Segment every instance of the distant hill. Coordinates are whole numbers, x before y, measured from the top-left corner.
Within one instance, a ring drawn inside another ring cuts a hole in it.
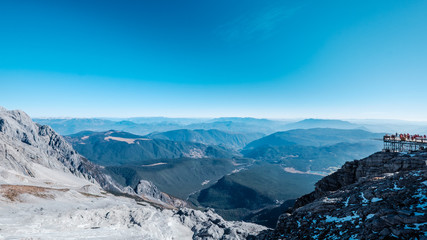
[[[255,120],[251,118],[237,118],[237,120],[234,118],[223,118],[221,119],[215,119],[215,121],[212,121],[187,125],[185,128],[190,129],[217,129],[223,131],[238,133],[259,132],[268,134],[272,133],[276,131],[280,128],[280,124],[278,122],[270,120]]]
[[[143,136],[133,134],[125,132],[111,130],[106,132],[96,132],[86,131],[71,135],[65,137],[69,141],[77,151],[95,163],[106,166],[107,165],[140,164],[144,164],[153,159],[166,159],[189,158],[231,158],[233,155],[223,148],[215,146],[209,146],[198,143],[173,141],[160,139],[149,139]]]
[[[367,156],[373,152],[381,150],[382,142],[374,139],[381,138],[382,134],[368,132],[361,130],[351,130],[323,128],[317,128],[315,129],[299,129],[275,133],[255,141],[247,145],[241,152],[246,157],[268,162],[280,164],[284,167],[291,168],[304,172],[311,171],[319,171],[327,174],[335,168],[341,166],[344,162]]]
[[[321,128],[316,128],[312,129],[298,129],[275,133],[254,141],[248,144],[245,148],[245,150],[253,149],[262,146],[276,146],[291,145],[295,144],[309,146],[316,146],[316,147],[336,144],[342,142],[357,142],[372,141],[377,138],[382,138],[382,134],[378,133],[372,133],[367,131],[355,129],[343,129]]]
[[[295,170],[300,172],[317,173],[325,175],[330,173],[346,162],[352,160],[365,157],[372,153],[381,150],[381,142],[361,142],[359,143],[340,143],[332,145],[318,147],[298,145],[268,146],[262,146],[249,151],[243,151],[245,157],[260,160],[266,162],[280,164],[290,172],[295,172]]]
[[[261,163],[241,171],[225,176],[213,185],[192,196],[191,199],[196,205],[199,204],[205,207],[212,207],[221,215],[227,219],[232,220],[240,220],[246,218],[250,218],[262,209],[273,207],[277,207],[286,200],[292,199],[314,190],[314,183],[322,177],[315,175],[290,173],[285,171],[277,165]]]
[[[206,158],[202,159],[186,158],[178,159],[158,159],[144,165],[138,164],[132,164],[117,166],[107,166],[106,170],[115,180],[121,184],[125,184],[134,187],[138,184],[139,179],[145,179],[154,183],[160,190],[177,197],[185,199],[191,194],[213,184],[219,179],[225,175],[254,163],[252,159],[236,158]]]
[[[309,118],[311,119],[306,119],[294,123],[290,123],[284,126],[287,129],[300,129],[321,128],[325,128],[344,129],[365,129],[363,126],[348,122],[348,121],[339,120],[327,119],[317,119]]]
[[[165,132],[157,133],[153,133],[146,136],[147,138],[156,139],[163,139],[175,141],[191,142],[195,142],[204,144],[209,145],[218,145],[223,146],[227,148],[234,149],[241,149],[249,143],[264,136],[264,134],[260,133],[243,133],[245,134],[230,133],[214,129],[207,130],[199,129],[193,130],[183,129]]]

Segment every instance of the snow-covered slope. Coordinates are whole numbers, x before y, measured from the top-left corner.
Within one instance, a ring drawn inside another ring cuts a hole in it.
[[[0,203],[0,235],[7,239],[191,239],[193,234],[191,229],[181,224],[178,218],[174,218],[172,210],[160,210],[148,205],[144,206],[138,205],[133,199],[112,196],[108,194],[95,194],[91,195],[74,189],[55,188],[51,189],[36,189],[25,186],[6,186],[2,185],[0,190],[3,194]],[[12,191],[23,193],[15,198],[8,198],[11,194],[4,194]]]
[[[41,126],[32,122],[28,115],[21,111],[8,111],[0,107],[0,239],[243,239],[250,235],[255,235],[264,228],[258,225],[240,222],[227,222],[213,212],[204,212],[183,208],[179,210],[158,205],[154,206],[140,198],[132,198],[113,195],[105,190],[123,193],[121,187],[115,184],[108,175],[103,174],[102,168],[90,162],[80,155],[59,135],[47,126]],[[146,188],[150,187],[140,185],[140,191],[152,193],[154,198],[161,193]]]

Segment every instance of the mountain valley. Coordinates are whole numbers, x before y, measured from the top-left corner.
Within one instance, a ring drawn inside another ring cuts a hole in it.
[[[337,129],[329,128],[297,129],[274,133],[266,136],[259,134],[248,135],[223,132],[216,130],[174,130],[170,132],[141,135],[115,130],[101,132],[85,131],[63,137],[55,133],[50,127],[36,124],[23,112],[0,109],[0,151],[1,161],[0,212],[9,217],[0,218],[1,234],[10,238],[18,236],[62,236],[65,240],[91,236],[106,240],[117,235],[129,240],[135,236],[153,239],[277,239],[284,237],[291,239],[332,237],[363,238],[394,236],[409,239],[413,236],[424,236],[424,207],[425,153],[377,153],[362,160],[351,161],[381,150],[381,144],[377,139],[383,135],[358,129]],[[404,203],[400,208],[384,213],[376,208],[394,209],[384,200],[387,196]],[[404,196],[413,196],[415,203],[392,194],[407,189]],[[347,221],[357,220],[364,232],[350,226]],[[12,224],[18,219],[26,224],[26,230]],[[329,225],[330,221],[342,223],[347,231],[339,231],[339,225]],[[422,182],[413,186],[408,186],[412,182]],[[380,194],[370,189],[382,189]],[[408,216],[411,220],[400,220]],[[294,231],[304,225],[301,231]],[[69,232],[69,227],[77,230]]]

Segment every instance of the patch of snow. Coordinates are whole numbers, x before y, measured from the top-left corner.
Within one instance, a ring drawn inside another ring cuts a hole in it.
[[[142,140],[147,141],[152,139],[144,138],[124,138],[118,137],[108,136],[103,139],[107,141],[111,140],[125,142],[129,144],[133,144],[138,140]]]
[[[395,184],[397,183],[394,183],[394,187],[393,190],[401,190],[405,188],[400,188]]]
[[[344,206],[347,207],[348,207],[349,203],[349,201],[350,197],[348,197],[344,203]]]
[[[235,169],[230,173],[237,173],[243,170],[245,168],[241,168],[239,169]]]
[[[186,157],[198,159],[200,158],[204,158],[205,156],[205,154],[201,149],[195,148],[192,149],[191,148],[187,154],[184,154]]]
[[[420,228],[418,227],[425,225],[427,225],[427,222],[423,222],[425,223],[413,223],[414,227],[411,227],[407,225],[405,225],[404,229],[420,230]]]
[[[360,218],[360,216],[353,211],[353,216],[348,216],[340,218],[336,217],[333,217],[328,215],[324,216],[326,217],[326,222],[337,222],[337,223],[350,221],[357,218]]]
[[[160,163],[156,163],[147,165],[140,165],[143,167],[151,167],[160,165],[164,165],[168,163],[162,162],[158,162]]]
[[[349,239],[350,240],[358,240],[357,236],[359,235],[357,234],[353,234],[355,235],[351,235]]]
[[[363,204],[367,204],[369,201],[370,200],[366,199],[363,192],[362,191],[360,197],[362,198],[362,202]]]
[[[300,174],[308,174],[312,175],[327,176],[328,174],[324,172],[316,171],[307,171],[305,172],[294,169],[296,168],[290,167],[287,167],[283,168],[284,171],[289,173]]]
[[[419,204],[415,207],[423,209],[424,211],[427,207],[427,198],[425,194],[427,192],[423,189],[419,188],[417,191],[417,194],[412,196],[414,198],[419,198]]]
[[[322,202],[327,203],[336,203],[340,200],[342,199],[340,198],[330,198],[326,197],[322,199]]]
[[[373,203],[378,202],[384,200],[381,198],[377,198],[375,197],[371,199],[372,204]]]

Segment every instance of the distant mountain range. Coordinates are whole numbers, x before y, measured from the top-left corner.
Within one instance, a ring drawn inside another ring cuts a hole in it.
[[[326,175],[335,168],[340,166],[346,161],[367,156],[371,153],[380,150],[382,146],[382,142],[375,139],[381,139],[382,134],[372,133],[363,130],[351,129],[353,130],[341,129],[319,128],[313,129],[299,129],[275,133],[254,141],[247,145],[242,151],[245,157],[252,158],[273,163],[280,163],[290,171],[293,169],[303,172],[312,171],[319,171]]]
[[[182,128],[180,124],[174,122],[154,121],[139,123],[127,120],[114,121],[106,119],[90,118],[82,118],[60,119],[53,119],[49,118],[43,119],[39,119],[35,118],[34,121],[40,124],[44,125],[48,125],[63,135],[68,135],[77,133],[83,131],[107,131],[111,129],[130,132],[143,135],[150,133],[154,131],[166,131],[175,129]]]
[[[241,134],[225,132],[218,130],[195,130],[183,129],[154,133],[143,136],[121,131],[112,130],[104,132],[85,131],[65,137],[78,152],[94,162],[104,166],[107,173],[121,185],[136,188],[141,179],[152,181],[160,190],[179,198],[187,199],[195,205],[202,207],[213,207],[227,220],[259,219],[257,212],[262,209],[272,209],[280,206],[282,202],[294,199],[312,190],[314,182],[323,176],[332,172],[347,161],[366,156],[380,149],[382,142],[374,140],[383,135],[355,129],[314,128],[316,129],[298,129],[274,133],[263,138],[263,134]],[[274,221],[264,216],[262,221]],[[240,154],[236,149],[242,149]],[[256,140],[249,143],[251,138]]]
[[[280,146],[297,144],[307,146],[313,146],[317,147],[331,145],[344,142],[352,143],[359,142],[372,141],[376,139],[382,139],[383,134],[379,133],[372,133],[367,131],[354,129],[350,130],[345,129],[323,128],[314,128],[310,129],[298,129],[280,132],[277,132],[254,141],[249,144],[245,147],[245,150],[253,149],[262,146]]]
[[[148,138],[155,139],[162,139],[175,141],[188,142],[194,142],[201,143],[207,145],[217,145],[232,149],[238,150],[243,148],[249,143],[266,135],[259,133],[246,133],[242,134],[232,133],[222,131],[215,129],[206,130],[200,129],[193,130],[185,129],[179,129],[181,130],[166,131],[168,132],[153,133],[145,136]]]
[[[272,224],[275,220],[264,215],[276,207],[280,209],[280,204],[312,190],[313,184],[323,176],[329,174],[334,171],[347,161],[368,156],[370,154],[381,149],[382,143],[374,139],[379,138],[383,135],[356,129],[344,129],[316,128],[314,129],[299,129],[275,133],[249,143],[241,152],[247,158],[256,160],[255,164],[250,167],[223,177],[216,183],[190,197],[194,204],[213,208],[224,217],[230,220],[250,219],[260,224]],[[262,215],[257,215],[261,209],[265,210]],[[273,227],[275,225],[267,225]]]
[[[63,119],[47,118],[35,118],[34,121],[41,124],[45,124],[50,126],[63,135],[68,135],[77,133],[81,131],[107,131],[111,129],[122,131],[130,132],[141,135],[146,135],[155,132],[162,132],[174,130],[185,129],[193,130],[198,129],[208,130],[213,129],[233,133],[257,133],[270,134],[279,131],[301,128],[312,128],[319,127],[342,128],[346,129],[355,128],[363,128],[363,126],[343,121],[337,120],[308,119],[299,122],[295,122],[287,120],[276,120],[249,118],[225,118],[203,119],[181,119],[157,117],[155,118],[135,118],[119,119],[111,118],[107,119],[93,118],[67,118]]]
[[[144,118],[56,118],[35,118],[34,121],[44,125],[48,125],[58,132],[63,135],[69,135],[88,130],[101,132],[110,130],[111,129],[129,132],[140,135],[145,135],[156,132],[161,132],[184,129],[194,130],[199,129],[207,130],[214,129],[230,133],[235,133],[242,134],[249,133],[260,134],[271,134],[275,132],[296,129],[325,128],[344,129],[359,129],[374,132],[386,132],[390,133],[399,132],[410,132],[423,134],[427,134],[427,130],[426,123],[401,121],[383,120],[356,120],[348,121],[329,119],[306,119],[301,121],[285,120],[275,120],[251,118],[242,118],[234,117],[209,119],[189,118],[142,117]]]
[[[107,166],[114,166],[128,164],[151,164],[156,159],[200,158],[230,158],[234,156],[229,150],[216,146],[210,146],[199,143],[191,142],[173,141],[161,139],[152,139],[142,136],[120,131],[111,130],[104,132],[96,132],[86,131],[71,135],[65,137],[73,146],[78,152],[82,154],[95,163]]]
[[[296,122],[285,125],[285,128],[290,129],[301,129],[320,128],[324,128],[345,129],[366,129],[362,126],[357,124],[351,123],[347,121],[330,119],[315,119],[311,118],[309,119],[305,119],[301,121]]]
[[[143,136],[120,131],[97,132],[85,131],[65,137],[73,146],[79,152],[95,163],[105,166],[106,171],[118,182],[126,186],[136,187],[141,179],[152,181],[160,190],[177,197],[185,199],[192,193],[211,185],[225,175],[233,171],[250,165],[254,160],[241,158],[240,153],[230,148],[236,146],[243,146],[241,141],[248,141],[244,135],[227,133],[216,130],[180,130]],[[207,145],[198,142],[214,142],[223,146]],[[179,141],[174,141],[160,138],[175,139]],[[229,148],[221,147],[228,146]]]

